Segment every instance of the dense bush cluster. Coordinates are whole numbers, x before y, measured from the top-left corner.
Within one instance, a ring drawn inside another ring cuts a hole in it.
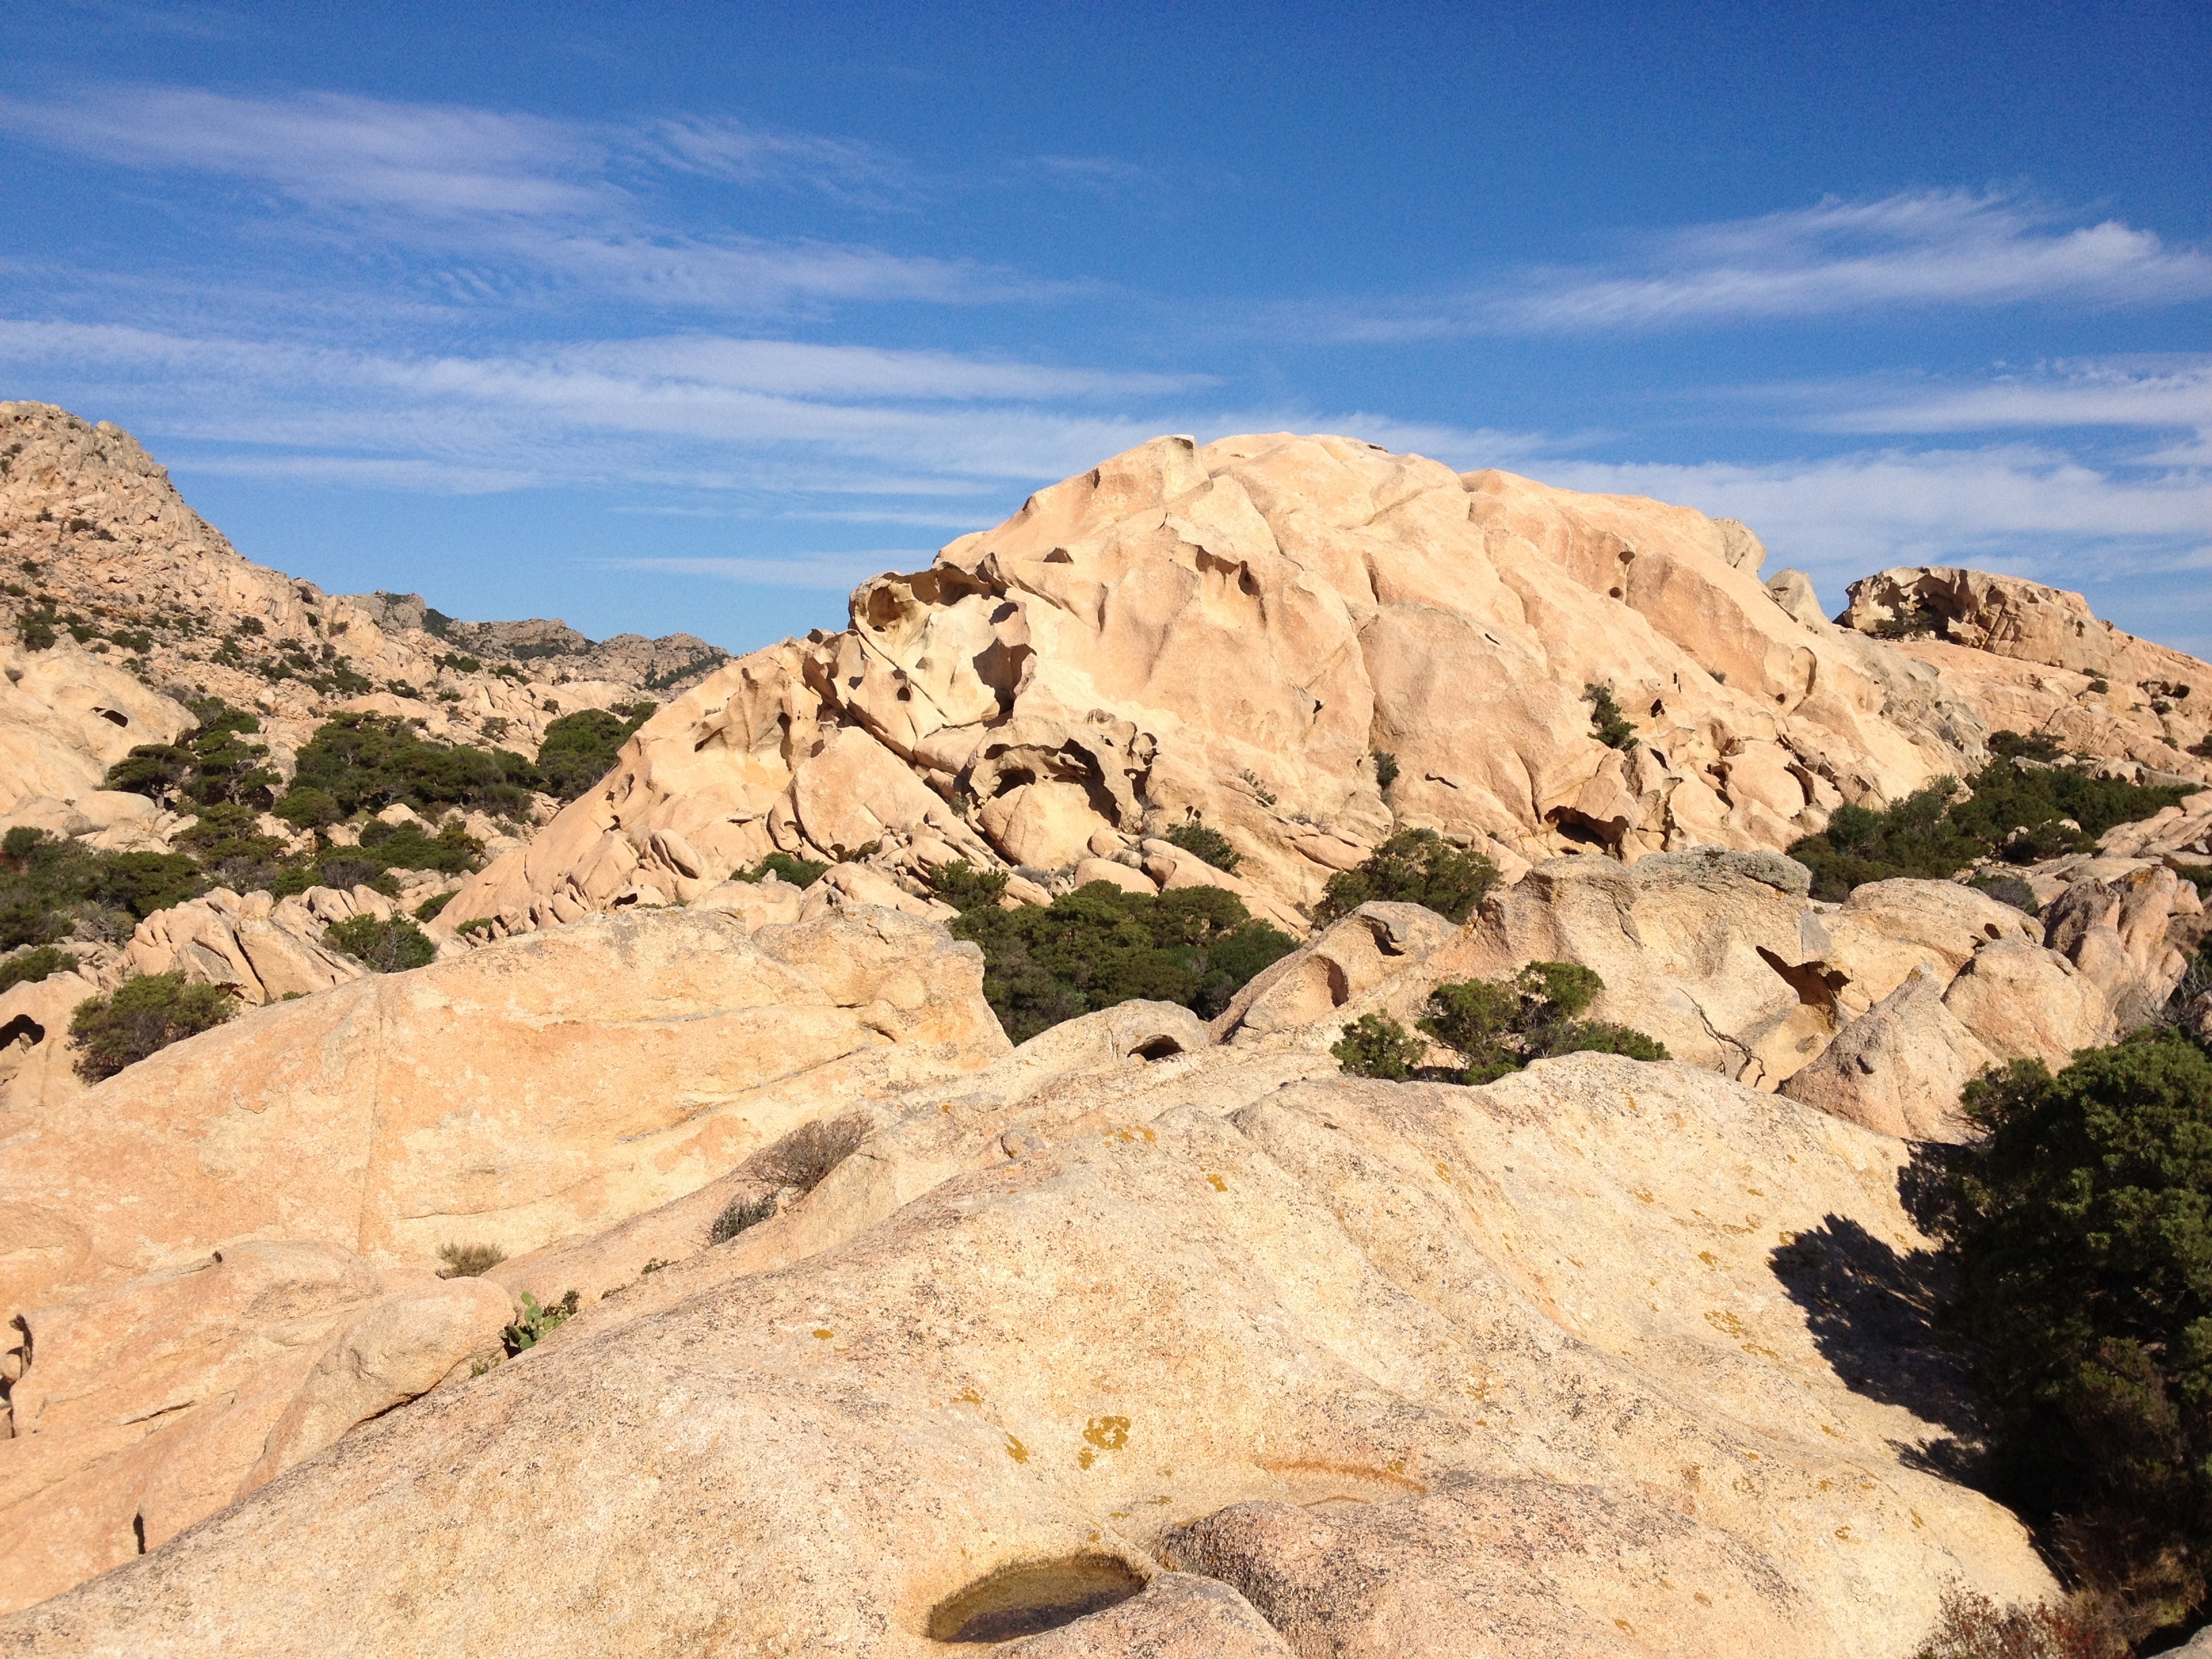
[[[1989,1138],[1961,1152],[1954,1174],[1957,1208],[1944,1224],[1959,1279],[1949,1320],[1976,1357],[1984,1394],[1996,1413],[1996,1447],[2008,1501],[2047,1528],[2063,1565],[2116,1613],[2131,1640],[2174,1622],[2204,1599],[2212,1573],[2212,1060],[2189,1039],[2168,1029],[2081,1054],[2056,1077],[2037,1061],[2017,1061],[1967,1086],[1963,1104]]]
[[[88,848],[22,826],[9,830],[0,844],[0,950],[50,944],[70,937],[82,923],[94,938],[125,938],[139,920],[201,891],[204,882],[196,861],[183,854],[116,853]]]
[[[1665,1045],[1632,1028],[1581,1018],[1604,986],[1601,978],[1590,969],[1566,963],[1535,963],[1526,967],[1510,982],[1471,980],[1436,985],[1417,1024],[1420,1033],[1457,1054],[1463,1064],[1450,1073],[1450,1080],[1474,1085],[1493,1081],[1538,1059],[1579,1052],[1611,1053],[1645,1061],[1670,1059]],[[1346,1074],[1400,1080],[1412,1074],[1428,1045],[1388,1016],[1369,1014],[1349,1024],[1332,1052]]]
[[[1899,878],[1948,879],[1979,860],[1998,857],[2021,865],[2094,848],[2098,836],[2117,824],[2148,817],[2194,792],[2193,786],[2143,786],[2093,777],[2082,766],[2015,763],[2016,758],[2035,763],[2055,752],[2047,743],[2001,732],[1992,744],[1998,756],[1973,776],[1963,797],[1954,780],[1942,779],[1882,811],[1850,805],[1838,807],[1824,832],[1794,843],[1789,854],[1814,872],[1814,897],[1838,902],[1861,884]]]
[[[175,744],[137,745],[111,768],[102,787],[110,790],[138,793],[187,812],[202,806],[231,804],[258,811],[270,808],[281,776],[266,765],[267,746],[247,740],[260,729],[257,717],[229,707],[218,698],[206,698],[189,705],[199,723]]]
[[[181,970],[128,979],[110,995],[85,1000],[74,1012],[70,1031],[80,1050],[76,1068],[88,1081],[98,1082],[174,1042],[225,1022],[238,1011],[234,997],[227,986],[188,983]]]
[[[1004,896],[1009,878],[1006,872],[977,868],[963,860],[956,860],[930,872],[929,881],[934,896],[961,912],[996,906]]]
[[[325,723],[298,753],[293,791],[314,790],[329,799],[339,818],[402,803],[419,812],[432,807],[455,806],[501,813],[526,810],[531,792],[544,787],[544,780],[534,763],[514,752],[447,744],[425,738],[404,720],[363,713],[345,713]]]
[[[1605,745],[1620,750],[1633,750],[1639,741],[1633,724],[1620,708],[1611,685],[1586,684],[1582,698],[1591,704],[1591,732]]]
[[[1279,929],[1252,918],[1233,893],[1195,886],[1145,896],[1097,881],[1058,898],[1049,907],[970,908],[951,924],[954,934],[980,945],[986,957],[984,991],[1008,1036],[1018,1043],[1067,1019],[1136,998],[1176,1002],[1212,1018],[1258,972],[1295,948],[1295,941]]]
[[[654,714],[657,705],[651,702],[641,702],[610,710],[586,710],[560,717],[548,724],[536,761],[546,791],[564,801],[576,799],[611,770],[619,748]]]
[[[1418,903],[1462,923],[1499,880],[1499,872],[1485,856],[1458,848],[1431,830],[1402,830],[1388,838],[1360,867],[1330,877],[1316,920],[1328,923],[1370,902],[1384,901]]]

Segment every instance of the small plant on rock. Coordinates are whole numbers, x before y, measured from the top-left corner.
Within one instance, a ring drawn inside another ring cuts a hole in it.
[[[1916,1650],[1912,1659],[2126,1659],[2130,1649],[2105,1620],[2070,1607],[2043,1603],[2001,1608],[1993,1600],[1962,1585],[1954,1583],[1942,1596],[1938,1622]]]
[[[1607,747],[1622,750],[1632,750],[1639,742],[1635,727],[1618,705],[1611,685],[1585,684],[1582,698],[1591,704],[1591,724],[1593,734]]]
[[[325,944],[355,958],[374,973],[399,972],[427,965],[435,958],[435,946],[413,921],[399,915],[383,920],[364,913],[331,926],[323,936]]]
[[[775,1196],[771,1192],[750,1200],[734,1199],[715,1219],[710,1229],[710,1244],[719,1244],[727,1242],[774,1215],[777,1207]]]
[[[560,1301],[549,1306],[541,1306],[529,1291],[521,1292],[522,1314],[518,1320],[502,1330],[502,1343],[509,1358],[537,1345],[541,1340],[579,1310],[580,1292],[570,1288]]]
[[[480,1277],[507,1259],[506,1252],[495,1243],[449,1244],[440,1247],[438,1254],[444,1265],[437,1273],[441,1279],[471,1278]]]
[[[1511,982],[1470,981],[1440,983],[1432,992],[1419,1028],[1438,1042],[1457,1052],[1466,1063],[1457,1080],[1471,1085],[1492,1082],[1538,1059],[1582,1052],[1608,1053],[1641,1060],[1664,1060],[1671,1058],[1664,1044],[1632,1028],[1581,1018],[1603,988],[1602,978],[1589,968],[1569,963],[1534,963],[1524,967]]]
[[[1204,862],[1227,873],[1234,873],[1242,860],[1224,835],[1206,826],[1200,813],[1191,808],[1184,822],[1170,829],[1164,836],[1170,844],[1194,854]]]
[[[1426,1051],[1426,1043],[1390,1017],[1370,1012],[1348,1024],[1330,1051],[1346,1075],[1395,1081],[1405,1081]]]
[[[1401,775],[1401,769],[1395,755],[1389,751],[1375,750],[1372,756],[1378,790],[1387,792]]]
[[[57,973],[72,970],[80,964],[76,956],[52,945],[39,945],[0,960],[0,994],[19,984],[40,982]]]
[[[181,970],[127,980],[109,996],[91,998],[78,1005],[72,1018],[70,1034],[82,1050],[76,1067],[88,1081],[99,1082],[172,1044],[227,1021],[237,1012],[234,997],[228,986],[188,984]]]

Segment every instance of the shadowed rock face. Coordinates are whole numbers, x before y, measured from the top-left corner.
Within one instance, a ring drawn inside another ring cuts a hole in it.
[[[1349,1653],[1768,1651],[1888,1659],[1923,1631],[1950,1574],[2008,1598],[2050,1587],[2012,1517],[1924,1467],[1945,1424],[1855,1378],[1895,1376],[1892,1332],[1801,1308],[1774,1262],[1783,1243],[1847,1231],[1911,1251],[1923,1243],[1899,1199],[1903,1145],[1690,1068],[1575,1055],[1478,1091],[1324,1079],[1277,1087],[1279,1060],[1254,1044],[1168,1060],[1160,1087],[1118,1090],[1136,1114],[1099,1129],[1047,1089],[1015,1114],[1033,1133],[1009,1156],[1004,1107],[918,1099],[785,1216],[642,1283],[680,1285],[597,1304],[526,1356],[364,1427],[153,1555],[0,1625],[6,1651],[503,1655],[601,1648],[617,1630],[624,1651],[936,1652],[931,1622],[1005,1595],[1000,1612],[1112,1600],[1070,1625],[1027,1638],[1040,1653],[1127,1652],[1091,1638],[1212,1622],[1249,1652],[1272,1652],[1261,1618],[1294,1650]],[[935,1157],[907,1124],[955,1141],[988,1133],[991,1155],[824,1249],[802,1224],[848,1170]],[[1193,1596],[1164,1567],[1216,1577],[1227,1590]]]
[[[1795,616],[1758,580],[1756,539],[1690,510],[1638,498],[1580,495],[1493,471],[1467,474],[1343,438],[1270,434],[1216,442],[1161,438],[1039,494],[1004,525],[951,543],[927,572],[883,576],[854,592],[848,630],[769,647],[730,665],[654,719],[599,789],[572,805],[536,845],[490,867],[447,913],[520,929],[648,892],[686,898],[775,848],[830,860],[863,857],[910,881],[951,859],[1064,872],[1089,858],[1121,866],[1117,884],[1175,883],[1147,840],[1198,812],[1244,860],[1229,884],[1258,910],[1288,917],[1398,824],[1430,825],[1477,842],[1513,871],[1570,848],[1603,848],[1626,858],[1697,844],[1775,848],[1817,829],[1843,800],[1891,798],[1962,766],[1979,730],[1925,666],[1849,631]],[[1641,738],[1633,750],[1609,749],[1593,733],[1588,684],[1610,684]],[[1370,755],[1392,752],[1400,770],[1385,804]]]

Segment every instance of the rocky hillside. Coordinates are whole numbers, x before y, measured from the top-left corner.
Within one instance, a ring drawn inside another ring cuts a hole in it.
[[[563,712],[616,707],[683,690],[725,658],[689,635],[650,641],[629,635],[595,645],[559,623],[451,623],[410,596],[337,596],[245,559],[180,498],[164,470],[126,433],[107,422],[91,425],[51,404],[0,402],[0,618],[13,651],[33,655],[64,640],[178,704],[208,695],[258,715],[275,769],[289,775],[290,757],[334,711],[364,711],[418,720],[434,737],[532,751],[549,721]],[[0,774],[0,814],[38,796],[72,800],[67,769]]]

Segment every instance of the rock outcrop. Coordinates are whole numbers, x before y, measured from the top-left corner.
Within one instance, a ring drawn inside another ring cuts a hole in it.
[[[929,1186],[883,1221],[813,1255],[796,1224],[831,1182],[770,1224],[800,1255],[718,1246],[582,1313],[522,1357],[374,1421],[149,1556],[0,1624],[9,1650],[62,1655],[121,1651],[498,1655],[600,1646],[617,1627],[626,1650],[938,1651],[939,1641],[1064,1626],[1013,1651],[1111,1653],[1114,1631],[1214,1629],[1225,1652],[1318,1651],[1456,1656],[1504,1639],[1528,1652],[1763,1652],[1889,1659],[1919,1637],[1954,1575],[2004,1601],[2051,1591],[2023,1528],[1984,1497],[1930,1472],[1923,1455],[1957,1418],[1942,1358],[1834,1311],[1836,1288],[1885,1258],[1905,1273],[1924,1243],[1897,1199],[1905,1144],[1691,1068],[1577,1055],[1476,1091],[1328,1079],[1250,1091],[1229,1078],[1274,1062],[1253,1048],[1218,1051],[1219,1091],[1186,1080],[1109,1128],[1037,1133],[990,1166]],[[897,1159],[896,1127],[877,1132],[839,1166]]]
[[[386,595],[338,596],[246,559],[184,501],[161,468],[126,431],[41,403],[0,403],[0,541],[9,558],[9,592],[0,602],[9,637],[0,651],[13,690],[0,689],[0,817],[33,795],[74,802],[133,744],[168,741],[193,723],[177,702],[149,688],[216,696],[260,717],[274,767],[289,776],[294,752],[334,710],[364,709],[418,720],[434,737],[534,750],[546,724],[561,713],[661,698],[693,684],[726,655],[689,635],[592,642],[559,623],[458,623]],[[36,623],[55,640],[46,650],[22,650],[18,641]]]
[[[433,1266],[443,1244],[482,1242],[514,1254],[610,1224],[696,1188],[834,1104],[974,1069],[1007,1046],[980,992],[979,954],[927,923],[866,909],[748,934],[722,914],[674,912],[623,916],[481,951],[410,974],[370,975],[300,1000],[275,1002],[140,1062],[106,1082],[0,1119],[0,1305],[29,1307],[189,1261],[231,1240],[289,1237],[339,1244],[375,1264]]]
[[[245,1241],[171,1271],[15,1315],[0,1366],[9,1385],[0,1473],[0,1609],[24,1607],[142,1554],[328,1446],[349,1430],[500,1356],[501,1331],[514,1316],[506,1292],[478,1279],[441,1280],[420,1269],[374,1268],[333,1244]]]
[[[2083,596],[2019,578],[1950,568],[1898,568],[1854,582],[1838,623],[1850,629],[1893,637],[1899,651],[1940,671],[1948,694],[1973,708],[1987,726],[2048,737],[2074,753],[2127,759],[2166,772],[2212,782],[2212,757],[2197,752],[2212,732],[2212,665],[2135,636],[2095,617]]]
[[[1816,830],[1844,800],[1887,800],[1966,763],[1980,729],[1928,668],[1844,629],[1802,623],[1759,582],[1748,533],[1656,501],[1560,491],[1498,471],[1466,474],[1342,438],[1158,439],[1036,495],[1006,524],[950,544],[927,571],[880,577],[854,592],[848,629],[769,647],[731,664],[654,717],[600,787],[570,806],[532,848],[489,867],[449,912],[515,931],[653,894],[684,899],[772,851],[874,863],[908,885],[953,858],[1031,872],[1048,892],[1095,859],[1158,886],[1147,841],[1196,813],[1236,846],[1237,889],[1291,915],[1398,825],[1432,825],[1515,867],[1584,847],[1634,858],[1698,844],[1775,848]],[[1640,740],[1618,750],[1599,740],[1584,687],[1610,685]],[[1387,800],[1376,781],[1378,751],[1398,766]]]

